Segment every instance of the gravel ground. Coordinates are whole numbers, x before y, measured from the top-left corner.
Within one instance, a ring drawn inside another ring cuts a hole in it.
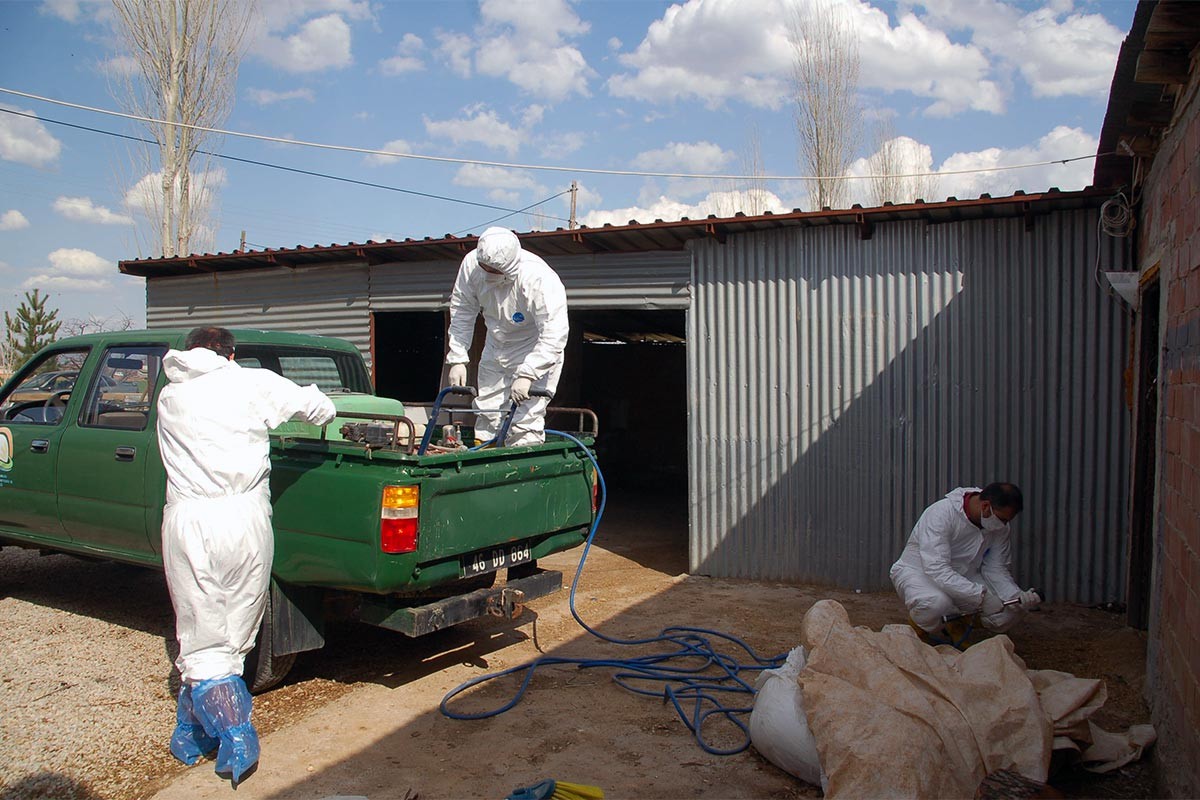
[[[0,761],[0,799],[9,800],[36,798],[79,800],[146,797],[152,780],[183,771],[164,746],[174,727],[174,699],[179,684],[172,663],[177,650],[173,635],[173,616],[163,576],[157,571],[112,563],[87,561],[64,555],[41,556],[37,552],[7,546],[0,551]],[[264,734],[279,728],[301,712],[340,696],[351,689],[347,684],[318,678],[273,691],[256,702],[255,721]]]
[[[165,745],[174,725],[173,617],[163,578],[158,571],[5,547],[0,554],[0,800],[143,800],[162,791],[164,797],[198,797],[194,786],[230,790],[214,781],[209,765],[188,769],[173,761]],[[323,798],[333,794],[362,794],[342,790],[411,749],[403,743],[421,735],[425,748],[456,748],[473,762],[492,762],[486,740],[470,751],[470,728],[456,727],[435,712],[443,692],[466,676],[529,658],[536,629],[483,620],[417,640],[362,625],[331,626],[325,651],[302,655],[284,685],[256,699],[254,717],[269,752],[311,745],[331,731],[386,742],[357,753],[348,738],[327,754],[332,766],[323,783],[301,784],[291,792],[270,792],[270,770],[241,789],[251,797]],[[632,636],[702,611],[704,623],[738,634],[771,652],[792,646],[800,614],[820,596],[840,600],[856,622],[874,629],[903,617],[894,593],[870,594],[680,577],[684,567],[683,533],[665,508],[610,509],[605,547],[585,575],[580,603],[587,618],[615,615],[613,634]],[[1118,615],[1065,605],[1048,607],[1013,632],[1018,651],[1032,667],[1062,669],[1084,677],[1104,677],[1110,698],[1096,721],[1114,730],[1148,720],[1141,694],[1144,678],[1145,636],[1126,628]],[[636,756],[611,765],[629,778],[640,768],[665,781],[673,764],[708,763],[666,708],[616,694],[593,732],[608,742],[632,741],[639,731],[654,737]],[[813,796],[816,791],[795,782],[749,752],[719,764],[695,788],[698,796],[712,795],[718,780],[737,780],[756,797]],[[1066,776],[1054,784],[1070,797],[1159,797],[1150,760],[1144,760],[1108,776]],[[576,717],[579,691],[544,691],[502,724],[547,727],[534,714],[552,721]],[[385,717],[370,725],[365,714],[346,721],[337,711],[378,701],[381,686],[388,704],[403,699],[417,721],[399,729]],[[422,773],[404,757],[394,786],[413,786],[428,797],[455,796],[436,762]],[[547,647],[574,634],[562,593],[536,602]],[[569,573],[578,559],[578,550],[554,556],[546,565]],[[608,747],[587,748],[584,755],[599,762],[622,755]],[[577,757],[581,751],[566,750],[549,758]]]

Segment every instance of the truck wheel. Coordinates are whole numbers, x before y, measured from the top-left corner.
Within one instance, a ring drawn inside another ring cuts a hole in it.
[[[274,616],[270,590],[268,590],[262,623],[260,627],[254,648],[247,654],[244,664],[243,677],[247,686],[252,693],[262,692],[275,686],[281,682],[295,663],[297,653],[281,654],[273,653],[273,630]]]

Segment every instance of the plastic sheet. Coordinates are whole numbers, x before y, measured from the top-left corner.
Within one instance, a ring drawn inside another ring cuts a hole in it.
[[[240,675],[209,681],[202,681],[194,686],[192,692],[193,710],[208,734],[220,740],[215,769],[217,773],[230,775],[235,784],[254,767],[258,760],[260,752],[258,735],[251,721],[252,698]]]
[[[178,699],[177,710],[177,725],[170,741],[170,750],[173,756],[183,763],[190,766],[196,763],[200,757],[210,752],[218,747],[218,739],[207,734],[203,726],[193,712],[192,687],[185,684],[181,689]]]

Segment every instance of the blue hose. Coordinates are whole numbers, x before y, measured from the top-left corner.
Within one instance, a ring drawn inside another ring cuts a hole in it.
[[[710,629],[676,626],[665,628],[656,636],[632,639],[613,638],[592,628],[580,616],[576,608],[577,586],[606,506],[607,490],[603,475],[591,450],[574,435],[548,429],[545,433],[571,440],[588,456],[596,472],[600,491],[600,502],[569,592],[569,608],[572,616],[586,632],[604,641],[619,645],[669,644],[666,651],[625,659],[592,659],[546,656],[501,671],[480,676],[458,686],[446,694],[439,705],[440,712],[451,719],[476,720],[499,715],[516,706],[527,692],[537,668],[548,665],[574,664],[580,669],[602,667],[614,669],[613,679],[617,684],[634,693],[661,698],[671,703],[702,749],[714,755],[731,755],[744,751],[750,744],[749,729],[743,717],[751,711],[755,692],[752,681],[742,675],[782,666],[787,654],[764,659],[738,637]],[[514,696],[498,708],[474,713],[453,712],[449,708],[450,701],[462,692],[488,681],[523,672],[524,676]],[[741,744],[728,748],[716,748],[706,741],[703,730],[708,719],[714,715],[741,730]],[[744,662],[717,649],[714,639],[731,645],[750,660]]]

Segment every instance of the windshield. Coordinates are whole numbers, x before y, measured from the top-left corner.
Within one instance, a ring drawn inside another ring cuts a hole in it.
[[[257,343],[253,344],[238,344],[235,349],[235,361],[243,367],[269,369],[301,385],[315,384],[324,393],[351,392],[370,394],[373,390],[363,361],[357,354],[302,347],[285,347],[274,345]]]

